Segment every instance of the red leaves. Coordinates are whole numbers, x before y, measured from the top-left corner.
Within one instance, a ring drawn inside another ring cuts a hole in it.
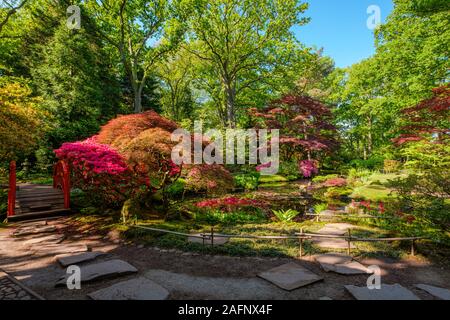
[[[407,123],[401,129],[402,133],[396,138],[391,140],[398,146],[399,146],[409,142],[424,141],[431,143],[442,143],[443,140],[447,139],[450,132],[449,124],[450,114],[450,85],[446,85],[441,87],[433,89],[433,97],[422,101],[415,106],[402,110],[403,116]]]
[[[259,201],[248,199],[242,199],[234,197],[230,197],[226,198],[219,199],[221,198],[206,200],[202,201],[195,204],[196,207],[201,208],[215,208],[231,212],[233,208],[247,206],[257,206],[261,203]]]
[[[313,160],[303,160],[299,162],[299,168],[305,178],[308,178],[312,176],[312,174],[318,174],[317,161]]]
[[[347,184],[347,180],[343,178],[334,178],[326,180],[323,184],[326,187],[337,187],[346,186]]]

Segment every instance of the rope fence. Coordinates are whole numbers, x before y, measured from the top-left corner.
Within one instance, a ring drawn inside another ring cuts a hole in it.
[[[356,237],[351,235],[351,229],[348,228],[347,235],[331,235],[312,233],[305,233],[301,228],[301,231],[292,235],[276,235],[270,236],[248,235],[223,234],[214,232],[214,227],[211,227],[211,233],[191,234],[163,229],[150,227],[143,225],[136,225],[129,225],[132,227],[150,231],[159,232],[181,236],[202,239],[205,246],[205,240],[210,240],[213,247],[214,243],[214,238],[243,239],[280,240],[286,240],[293,239],[299,241],[299,257],[303,257],[303,241],[315,238],[344,239],[347,243],[347,253],[351,255],[351,242],[379,242],[402,241],[411,241],[411,255],[415,256],[415,241],[425,239],[424,237],[401,237],[379,238],[366,238]]]

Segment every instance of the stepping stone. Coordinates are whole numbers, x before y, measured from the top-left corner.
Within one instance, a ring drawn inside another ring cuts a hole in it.
[[[80,267],[81,275],[81,282],[83,283],[101,279],[115,277],[135,273],[138,271],[137,269],[128,263],[122,260],[116,259],[82,266]],[[69,275],[63,275],[57,282],[54,286],[62,286],[66,285],[66,282]]]
[[[55,256],[55,259],[64,267],[71,265],[77,264],[93,260],[99,256],[104,255],[106,254],[103,252],[95,251],[93,252],[88,252],[80,253],[73,255],[61,255]]]
[[[41,227],[26,227],[18,229],[14,232],[13,231],[12,236],[17,237],[28,235],[43,233],[48,233],[56,231],[56,227],[54,226],[43,226]]]
[[[61,235],[57,234],[56,235],[52,235],[38,238],[31,239],[24,241],[23,241],[22,245],[25,245],[23,246],[38,244],[44,242],[50,242],[53,244],[57,244],[61,243],[65,238],[65,235]]]
[[[312,238],[314,244],[315,244],[321,248],[340,249],[347,249],[348,247],[348,242],[343,239],[337,238],[334,239],[330,238],[317,238]],[[352,249],[356,248],[354,244],[350,242],[350,248]]]
[[[346,275],[361,274],[365,274],[372,273],[372,271],[360,263],[356,261],[352,261],[352,257],[345,255],[337,253],[330,253],[316,256],[315,259],[321,266],[326,272],[332,271],[337,273]]]
[[[443,288],[433,286],[424,284],[416,284],[415,286],[420,289],[423,290],[436,297],[443,300],[450,300],[450,290]]]
[[[88,297],[95,300],[163,300],[167,299],[169,295],[169,291],[155,282],[143,277],[137,278],[117,283],[109,287],[88,294]]]
[[[320,297],[319,300],[333,300],[333,299],[327,296],[322,296],[324,297]]]
[[[90,249],[87,245],[81,244],[42,244],[38,247],[34,245],[33,250],[35,252],[50,254],[48,253],[55,254],[63,254],[65,255],[73,253],[86,252],[90,251]]]
[[[213,241],[214,239],[213,244],[216,245],[222,245],[228,242],[229,240],[229,238],[225,237],[221,237],[220,234],[214,234]],[[203,239],[197,237],[200,236],[201,236],[201,233],[198,233],[194,234],[190,234],[193,235],[188,237],[188,242],[194,243],[198,243],[203,244]],[[204,234],[210,237],[209,238],[205,238],[204,243],[206,245],[211,245],[211,234]],[[192,237],[194,236],[198,236],[196,237]]]
[[[358,300],[420,300],[414,293],[409,290],[398,284],[389,285],[385,284],[381,284],[381,289],[375,289],[369,290],[366,286],[362,287],[358,287],[353,285],[346,285],[345,288]]]
[[[285,290],[290,291],[307,285],[315,282],[323,280],[323,278],[315,274],[309,270],[295,263],[288,263],[258,274],[258,276],[268,281]]]

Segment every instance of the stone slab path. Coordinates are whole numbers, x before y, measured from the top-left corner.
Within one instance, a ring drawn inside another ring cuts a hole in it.
[[[409,290],[398,284],[394,284],[390,285],[386,284],[382,284],[380,289],[368,289],[367,286],[362,287],[358,287],[353,285],[346,285],[345,288],[358,300],[420,300],[414,293]]]
[[[192,236],[188,237],[188,242],[194,243],[198,243],[203,244],[203,240],[205,245],[211,245],[213,242],[213,245],[222,245],[228,242],[230,238],[225,237],[221,237],[220,234],[215,234],[214,237],[211,237],[211,234],[205,234],[210,237],[208,238],[203,239],[198,237],[202,235],[199,233],[194,233],[196,234],[192,234]]]
[[[277,267],[262,273],[258,274],[258,276],[274,284],[283,289],[288,291],[296,289],[313,283],[324,279],[322,277],[299,265],[295,263],[289,263]]]
[[[56,255],[55,260],[59,262],[63,267],[66,267],[70,265],[78,264],[94,260],[95,259],[100,256],[105,254],[105,253],[97,251],[93,252],[86,252],[82,253],[72,254]]]
[[[160,285],[153,281],[143,277],[139,277],[133,279],[117,283],[113,285],[88,294],[89,297],[95,300],[163,300],[167,299],[169,295],[169,291]]]
[[[433,286],[425,284],[416,284],[415,286],[420,289],[423,290],[436,297],[443,300],[450,300],[450,290],[443,288]]]
[[[176,292],[178,296],[187,297],[194,295],[200,299],[213,299],[217,300],[226,299],[234,300],[267,299],[278,299],[287,298],[287,292],[262,279],[256,278],[205,277],[172,272],[164,270],[156,270],[147,270],[144,276],[149,279],[159,284],[167,289],[171,292]]]
[[[341,238],[312,237],[312,242],[316,245],[321,248],[334,249],[348,249],[348,243],[345,239]],[[347,223],[331,223],[327,224],[317,232],[318,234],[336,236],[341,236],[345,235],[348,231],[348,229],[355,228],[355,226]],[[356,248],[353,243],[350,243],[350,249]]]
[[[352,257],[350,256],[338,253],[326,253],[328,254],[316,255],[314,258],[321,266],[327,273],[331,271],[336,273],[345,275],[364,274],[368,274],[372,273],[372,271],[357,261],[354,261]]]
[[[136,268],[125,261],[117,259],[80,266],[81,279],[81,283],[93,281],[110,277],[116,277],[133,273],[135,273],[138,271]],[[62,286],[66,285],[67,280],[68,276],[64,274],[57,282],[54,286]]]
[[[43,298],[38,295],[26,287],[11,276],[0,270],[0,300],[40,300]]]

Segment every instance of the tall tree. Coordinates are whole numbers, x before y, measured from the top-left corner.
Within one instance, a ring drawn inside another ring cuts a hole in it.
[[[306,23],[307,19],[299,16],[307,9],[307,4],[294,0],[223,0],[217,1],[194,0],[186,2],[186,10],[192,14],[189,20],[190,31],[189,39],[197,43],[188,49],[204,62],[216,78],[215,82],[219,85],[223,99],[218,99],[222,105],[224,122],[231,127],[236,127],[236,101],[239,94],[246,88],[250,87],[253,83],[263,81],[268,72],[276,68],[279,53],[290,46],[294,41],[294,37],[291,31],[292,26]]]
[[[134,98],[133,104],[135,113],[143,111],[142,100],[143,91],[155,63],[176,46],[183,33],[183,24],[180,19],[174,19],[176,12],[176,1],[162,0],[90,0],[85,3],[89,13],[98,24],[99,35],[115,50],[132,87]]]

